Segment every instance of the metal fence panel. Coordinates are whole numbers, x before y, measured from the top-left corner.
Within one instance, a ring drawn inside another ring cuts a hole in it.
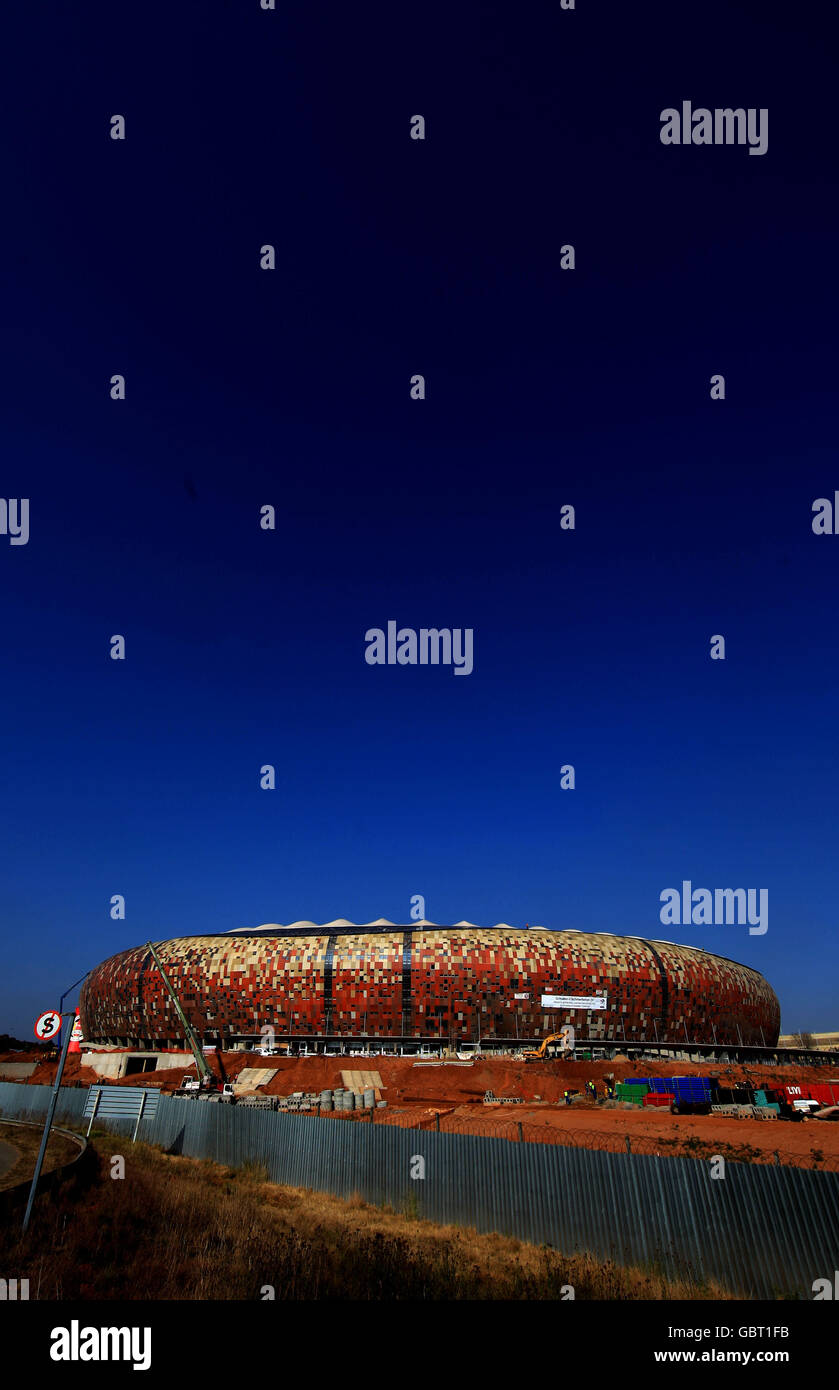
[[[759,1164],[725,1163],[725,1178],[712,1179],[710,1162],[686,1157],[663,1157],[514,1142],[501,1138],[408,1129],[180,1099],[153,1092],[157,1101],[140,1119],[139,1138],[174,1152],[235,1167],[248,1162],[265,1166],[271,1181],[392,1206],[441,1223],[469,1226],[551,1246],[567,1254],[581,1253],[701,1282],[712,1280],[744,1296],[771,1298],[784,1294],[811,1299],[814,1279],[832,1277],[839,1245],[839,1174]],[[0,1115],[36,1120],[45,1118],[50,1088],[0,1082]],[[84,1090],[62,1088],[55,1122],[80,1126],[88,1094]],[[135,1121],[98,1112],[96,1126],[129,1136]],[[424,1159],[424,1178],[411,1177],[417,1158]]]
[[[119,1118],[136,1117],[142,1112],[143,1119],[150,1119],[156,1110],[160,1099],[160,1093],[150,1088],[106,1086],[91,1086],[87,1092],[83,1114],[85,1118],[97,1118],[114,1117]]]

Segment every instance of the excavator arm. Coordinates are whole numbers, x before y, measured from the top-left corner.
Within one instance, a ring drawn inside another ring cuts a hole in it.
[[[564,1048],[567,1047],[567,1042],[565,1032],[559,1032],[547,1036],[542,1042],[539,1048],[531,1051],[525,1051],[524,1056],[525,1061],[542,1060],[547,1056],[547,1051],[550,1044],[558,1042],[563,1044]]]

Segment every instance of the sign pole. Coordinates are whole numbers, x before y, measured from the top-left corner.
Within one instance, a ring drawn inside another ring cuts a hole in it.
[[[132,1142],[136,1144],[137,1135],[140,1121],[142,1117],[148,1092],[147,1090],[143,1090],[140,1100],[140,1104],[134,1131]]]
[[[55,1081],[53,1086],[43,1134],[36,1163],[23,1222],[23,1233],[27,1231],[53,1119],[57,1103],[60,1086],[72,1031],[72,1024],[75,1020],[75,1009],[71,1012],[61,1014],[65,1032]]]

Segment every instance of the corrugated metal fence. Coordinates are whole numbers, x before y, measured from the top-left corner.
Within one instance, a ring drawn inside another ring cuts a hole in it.
[[[155,1116],[140,1123],[139,1139],[179,1153],[235,1166],[248,1162],[264,1165],[273,1181],[394,1206],[436,1222],[466,1225],[550,1245],[567,1254],[587,1252],[619,1264],[652,1267],[672,1278],[711,1279],[740,1294],[768,1299],[785,1293],[810,1300],[814,1279],[832,1278],[839,1254],[839,1174],[727,1162],[724,1179],[712,1179],[709,1162],[683,1157],[659,1157],[510,1142],[490,1137],[405,1130],[390,1126],[336,1123],[303,1114],[288,1114],[161,1096]],[[15,1118],[44,1118],[49,1088],[0,1083],[0,1114]],[[81,1126],[87,1090],[62,1088],[56,1122]],[[96,1125],[130,1139],[134,1120],[106,1119]]]

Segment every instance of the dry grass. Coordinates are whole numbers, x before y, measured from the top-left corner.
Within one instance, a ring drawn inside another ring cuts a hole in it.
[[[628,1270],[584,1256],[567,1257],[550,1248],[533,1246],[511,1238],[438,1225],[363,1202],[269,1184],[260,1168],[229,1169],[204,1161],[166,1155],[145,1146],[125,1144],[126,1177],[112,1180],[109,1159],[118,1141],[111,1135],[95,1140],[100,1170],[87,1188],[73,1180],[54,1200],[39,1201],[27,1239],[8,1227],[0,1233],[0,1265],[30,1279],[32,1295],[42,1299],[259,1299],[264,1285],[274,1286],[276,1299],[447,1299],[560,1299],[567,1284],[574,1287],[576,1298],[621,1300],[728,1297],[717,1287],[670,1283],[653,1271]]]

